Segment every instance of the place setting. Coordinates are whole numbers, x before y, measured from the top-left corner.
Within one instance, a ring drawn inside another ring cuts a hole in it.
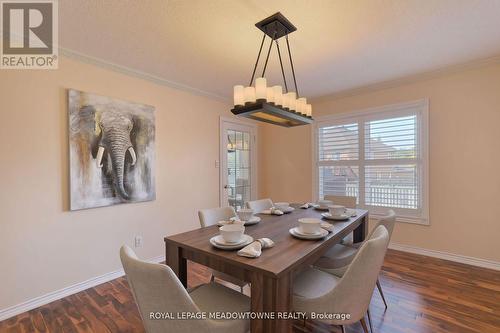
[[[237,215],[238,215],[241,221],[243,221],[245,226],[253,225],[258,223],[262,220],[261,219],[260,217],[254,215],[254,211],[252,209],[246,208],[242,208],[237,211]]]
[[[219,234],[210,238],[210,242],[214,247],[225,250],[236,250],[240,249],[249,244],[254,240],[252,236],[244,234],[245,230],[245,226],[240,223],[234,223],[230,224],[224,225],[219,228]]]
[[[356,214],[356,210],[352,209],[348,209],[345,207],[341,205],[328,205],[328,212],[325,212],[321,214],[322,217],[328,220],[339,221],[343,221],[347,220],[351,217],[355,217],[357,213]]]
[[[329,206],[333,205],[333,202],[329,200],[320,200],[315,204],[311,204],[312,207],[316,210],[323,211],[327,211],[329,210]]]
[[[261,213],[263,214],[270,215],[281,215],[290,213],[294,211],[295,209],[294,207],[290,206],[290,203],[286,202],[276,202],[273,207],[270,208],[262,211]]]
[[[254,211],[251,209],[246,208],[242,208],[237,211],[237,216],[231,218],[227,220],[223,220],[216,222],[219,227],[226,225],[237,224],[247,226],[254,225],[260,222],[261,218],[257,216],[254,215]]]
[[[289,229],[290,234],[295,237],[300,239],[307,240],[318,240],[323,238],[327,236],[329,232],[333,232],[333,225],[316,218],[302,218],[298,220],[299,226]]]
[[[215,236],[210,239],[210,243],[216,248],[224,250],[240,250],[237,254],[244,257],[255,258],[259,257],[263,249],[270,248],[275,245],[271,239],[267,238],[262,238],[255,240],[252,236],[245,234],[245,226],[241,224],[228,224],[219,228],[219,233],[221,234]]]

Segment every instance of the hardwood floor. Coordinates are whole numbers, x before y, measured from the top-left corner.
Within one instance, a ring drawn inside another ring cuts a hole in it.
[[[389,307],[386,312],[379,294],[375,291],[370,308],[375,333],[406,332],[410,333],[435,332],[466,332],[495,333],[500,332],[500,272],[465,265],[442,260],[389,250],[383,268],[380,279]],[[144,332],[140,318],[125,278],[114,280],[14,317],[0,323],[0,332],[136,332]],[[205,267],[189,262],[188,284],[192,286],[209,281],[209,275]],[[295,322],[294,332],[313,332],[317,333],[340,332],[338,328],[315,322],[307,322],[305,328],[302,322]],[[361,327],[358,323],[347,327],[346,332],[362,332]]]

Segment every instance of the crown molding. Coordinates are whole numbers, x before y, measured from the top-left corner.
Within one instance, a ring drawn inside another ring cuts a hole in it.
[[[312,98],[311,97],[312,103],[320,103],[329,100],[334,100],[368,93],[380,90],[393,88],[398,86],[410,84],[435,78],[477,68],[500,63],[500,55],[476,60],[440,68],[433,70],[406,76],[391,80],[383,81],[337,92]]]
[[[406,76],[391,80],[383,81],[333,93],[311,98],[312,103],[320,103],[329,100],[339,99],[372,92],[426,80],[463,71],[500,63],[500,55],[490,57],[471,61],[454,65],[444,67],[429,71]],[[165,86],[179,90],[214,99],[227,103],[231,103],[230,98],[216,94],[180,83],[176,82],[148,73],[91,56],[66,48],[60,46],[59,51],[61,55],[74,60],[94,65],[126,75],[138,78],[152,82],[156,84]]]
[[[59,50],[59,54],[65,57],[81,62],[93,65],[116,72],[129,76],[149,81],[159,85],[167,86],[168,87],[202,96],[218,100],[226,103],[231,102],[229,98],[180,83],[168,80],[161,77],[125,66],[119,65],[115,63],[91,56],[72,50],[60,46]]]

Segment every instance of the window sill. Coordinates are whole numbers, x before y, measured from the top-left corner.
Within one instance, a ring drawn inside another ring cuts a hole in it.
[[[398,216],[396,212],[396,222],[406,223],[413,224],[428,226],[430,226],[430,222],[428,218],[420,217],[402,216]],[[370,219],[377,221],[379,220],[386,215],[380,214],[370,213],[369,215]]]

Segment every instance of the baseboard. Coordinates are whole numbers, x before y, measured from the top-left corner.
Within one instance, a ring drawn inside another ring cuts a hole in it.
[[[31,310],[41,306],[87,289],[112,280],[124,275],[123,269],[107,273],[47,294],[4,309],[0,310],[0,322],[14,316]],[[422,255],[438,258],[479,267],[491,269],[500,271],[500,262],[459,255],[435,250],[431,250],[392,242],[389,246],[390,249]],[[165,256],[159,256],[147,260],[150,262],[161,262],[165,260]]]
[[[389,246],[390,249],[422,255],[451,261],[470,265],[495,270],[500,270],[500,262],[471,257],[434,250],[426,249],[407,245],[395,243],[391,243]]]
[[[14,316],[31,310],[41,306],[87,289],[112,280],[124,275],[123,269],[122,269],[107,273],[61,289],[32,299],[16,305],[0,310],[0,322]],[[150,259],[147,261],[157,263],[165,260],[165,256],[159,256]]]

